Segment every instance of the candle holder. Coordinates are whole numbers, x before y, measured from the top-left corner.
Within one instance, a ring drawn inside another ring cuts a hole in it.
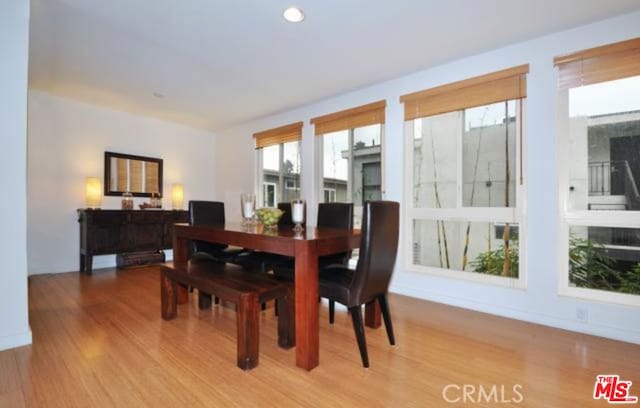
[[[296,199],[291,202],[291,213],[292,211],[291,217],[292,221],[295,225],[293,229],[295,233],[299,235],[303,230],[302,226],[305,221],[305,208],[306,204],[304,200]]]
[[[256,196],[253,194],[241,194],[241,207],[243,222],[244,225],[249,225],[253,224],[253,222],[255,215]]]

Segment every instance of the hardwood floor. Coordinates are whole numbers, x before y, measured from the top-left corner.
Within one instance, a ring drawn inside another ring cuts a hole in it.
[[[477,401],[480,385],[488,394],[496,384],[496,393],[471,406],[502,406],[561,407],[607,406],[606,402],[591,399],[596,374],[619,374],[624,380],[633,380],[632,394],[640,396],[640,346],[544,327],[396,295],[389,297],[397,342],[395,348],[389,345],[383,328],[366,331],[372,368],[363,369],[349,318],[345,310],[338,309],[334,326],[328,324],[326,303],[320,310],[320,366],[309,373],[294,366],[295,351],[277,347],[276,321],[271,308],[260,315],[260,366],[247,373],[235,367],[235,311],[215,304],[212,310],[202,312],[197,309],[197,296],[193,295],[190,304],[179,306],[178,319],[166,323],[160,318],[159,267],[123,270],[102,270],[88,276],[71,273],[35,276],[30,279],[30,316],[34,345],[0,352],[0,407],[41,407],[88,406],[102,407],[295,406],[375,406],[416,407],[461,406],[464,384],[474,386],[473,401]],[[443,397],[443,389],[450,384],[445,395],[459,404],[448,404]],[[522,403],[512,388],[521,383]],[[503,387],[507,403],[499,403]]]

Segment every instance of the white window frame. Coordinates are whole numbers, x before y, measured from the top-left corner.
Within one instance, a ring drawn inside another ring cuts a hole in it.
[[[273,187],[274,195],[274,203],[273,207],[276,207],[278,203],[278,192],[277,183],[271,182],[263,182],[265,181],[261,182],[262,188],[262,198],[260,199],[260,203],[264,203],[264,192],[267,186],[268,187]]]
[[[287,183],[294,180],[289,179],[285,179],[284,182],[285,186],[284,186],[286,190],[295,191],[301,190],[300,189],[300,187],[295,185],[295,182],[294,182],[292,187],[288,185],[290,183]]]
[[[263,161],[262,148],[255,149],[256,153],[256,176],[254,190],[256,193],[257,203],[261,204],[264,203],[264,193],[263,184],[275,184],[275,207],[279,202],[279,195],[277,183],[269,182],[263,182],[264,173],[263,170]],[[284,143],[281,143],[276,146],[279,146],[279,168],[278,173],[282,172],[284,161]],[[300,153],[300,179],[302,182],[302,160],[303,156],[302,147],[302,140],[298,140]],[[283,188],[287,189],[286,185],[286,180],[282,180]],[[295,188],[295,190],[301,191],[301,187]],[[288,189],[289,190],[294,190],[294,189]]]
[[[414,208],[414,162],[413,158],[414,150],[414,120],[404,122],[404,212],[404,265],[406,270],[435,276],[519,289],[527,289],[527,254],[526,193],[526,183],[521,183],[521,170],[525,168],[526,160],[526,153],[520,143],[525,139],[520,134],[521,130],[525,129],[526,121],[525,115],[526,99],[515,100],[516,104],[517,119],[515,126],[516,132],[515,165],[516,173],[514,178],[515,182],[516,207],[462,207],[462,192],[458,192],[458,208]],[[517,223],[519,230],[518,244],[519,254],[519,265],[518,278],[499,276],[470,271],[463,271],[415,264],[413,258],[413,242],[414,220],[472,222],[509,223]],[[464,132],[458,132],[458,181],[462,174],[462,151]],[[460,184],[457,189],[462,190]]]
[[[315,182],[318,200],[318,203],[324,202],[324,148],[323,139],[324,135],[315,136],[314,150],[315,152],[314,159],[317,164],[315,167]],[[381,198],[384,200],[386,196],[386,171],[385,124],[381,122],[380,127],[380,151],[381,163],[380,167],[381,175]],[[349,152],[349,162],[347,186],[347,196],[352,198],[353,178],[353,169],[352,165],[353,159],[353,152],[354,128],[348,129],[349,134],[348,138]],[[362,218],[362,206],[356,206],[354,203],[354,216]]]
[[[562,296],[591,300],[608,303],[636,306],[640,306],[640,295],[635,295],[596,289],[574,287],[569,284],[569,234],[571,226],[630,228],[640,228],[640,211],[583,210],[570,210],[570,197],[569,193],[570,179],[570,173],[569,124],[569,89],[557,91],[557,116],[556,133],[558,177],[557,189],[558,205],[558,274],[558,293]]]
[[[328,193],[330,198],[329,202],[335,202],[337,193],[337,190],[334,188],[327,188],[323,187],[323,191],[322,198],[323,202],[328,202],[326,201],[325,200],[325,193]],[[331,200],[331,197],[333,197],[333,200]]]

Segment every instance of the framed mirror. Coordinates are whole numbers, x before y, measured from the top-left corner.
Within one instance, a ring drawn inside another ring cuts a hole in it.
[[[152,193],[157,193],[162,198],[163,174],[163,159],[110,152],[105,152],[105,159],[104,192],[105,196],[120,196],[125,192],[129,192],[136,197],[150,197]]]

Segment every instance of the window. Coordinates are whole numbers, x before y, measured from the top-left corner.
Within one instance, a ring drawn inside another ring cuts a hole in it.
[[[258,153],[259,171],[258,179],[261,186],[258,190],[260,194],[259,205],[266,207],[275,207],[280,202],[292,201],[300,196],[300,143],[302,122],[254,134]]]
[[[640,201],[640,61],[640,38],[556,58],[559,74],[558,114],[559,126],[560,171],[559,194],[562,203],[560,288],[562,294],[604,301],[640,305]]]
[[[285,179],[285,189],[290,190],[300,190],[299,183],[295,181],[297,180],[291,179]]]
[[[383,194],[382,171],[382,125],[384,121],[384,111],[386,103],[383,101],[312,119],[312,123],[316,126],[316,135],[320,136],[318,143],[320,155],[320,179],[321,196],[324,202],[354,202],[354,224],[358,229],[360,225],[363,205],[366,200],[380,200]]]
[[[336,202],[336,193],[337,193],[336,189],[332,188],[324,188],[323,191],[323,195],[324,199],[323,202]]]
[[[277,187],[276,183],[263,181],[262,185],[263,187],[263,196],[262,205],[264,207],[276,207],[277,205],[276,199],[277,195]]]
[[[511,286],[524,286],[523,267],[520,263],[524,228],[522,205],[524,186],[521,169],[522,109],[528,66],[522,66],[404,96],[400,99],[405,105],[405,175],[406,230],[407,253],[405,257],[408,269],[446,276]]]

